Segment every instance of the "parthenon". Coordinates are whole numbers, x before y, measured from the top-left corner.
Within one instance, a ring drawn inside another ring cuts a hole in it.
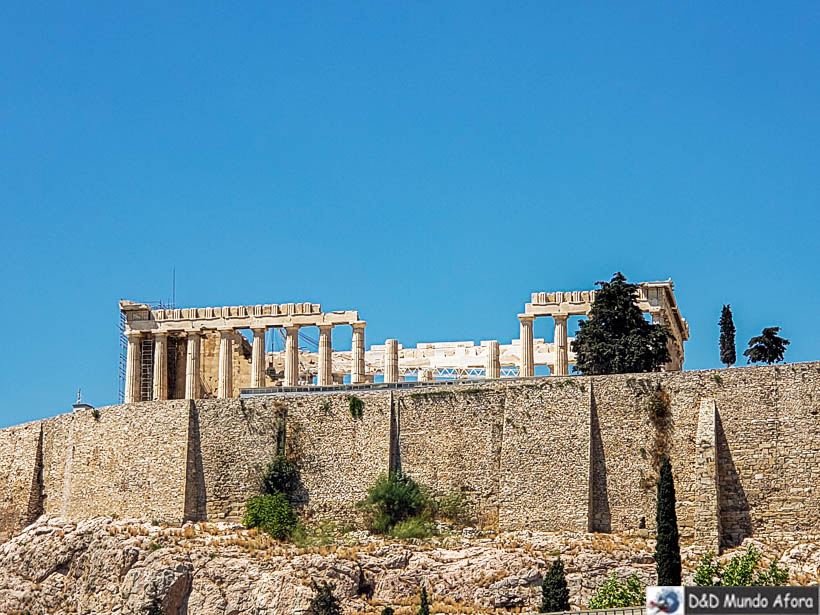
[[[120,301],[127,341],[123,402],[172,399],[225,398],[238,396],[241,389],[258,389],[271,386],[327,386],[372,383],[379,377],[388,384],[409,378],[422,382],[454,378],[534,377],[536,366],[546,366],[552,375],[567,376],[575,360],[567,325],[570,316],[589,316],[596,290],[562,292],[535,292],[518,318],[520,337],[503,344],[496,340],[418,343],[415,348],[405,348],[395,338],[365,349],[365,323],[354,310],[323,312],[317,303],[260,304],[248,306],[158,309],[144,303]],[[689,327],[677,308],[672,281],[639,283],[638,306],[656,323],[667,325],[673,337],[669,340],[670,360],[663,369],[669,372],[683,369],[684,343],[689,337]],[[331,329],[343,325],[352,327],[351,351],[333,351]],[[532,336],[535,318],[551,316],[555,323],[553,343]],[[300,328],[318,327],[318,353],[299,348]],[[284,351],[265,352],[270,328],[284,331]],[[250,330],[251,341],[241,334],[239,330]]]

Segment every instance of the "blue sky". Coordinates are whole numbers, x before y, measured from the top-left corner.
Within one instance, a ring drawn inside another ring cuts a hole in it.
[[[531,291],[588,288],[620,269],[633,281],[674,278],[680,308],[691,326],[686,368],[717,367],[717,322],[723,302],[733,304],[740,351],[763,326],[779,325],[791,341],[787,361],[819,359],[820,85],[820,3],[484,2],[367,3],[6,3],[0,4],[0,185],[4,342],[0,360],[0,424],[6,425],[66,411],[80,386],[87,401],[100,406],[117,400],[118,299],[168,300],[175,266],[177,303],[182,306],[314,301],[329,309],[357,309],[368,322],[367,344],[395,337],[407,346],[421,341],[516,338],[518,314]],[[349,348],[349,329],[334,335],[334,347]],[[551,321],[536,322],[536,335],[551,338]]]

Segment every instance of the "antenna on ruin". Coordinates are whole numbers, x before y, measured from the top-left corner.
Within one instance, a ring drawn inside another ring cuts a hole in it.
[[[171,304],[174,309],[176,307],[175,296],[175,268],[176,267],[172,268],[172,291]]]

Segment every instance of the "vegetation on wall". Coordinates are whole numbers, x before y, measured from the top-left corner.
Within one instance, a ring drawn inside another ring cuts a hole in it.
[[[719,321],[720,333],[719,344],[720,360],[726,367],[733,365],[736,361],[735,328],[733,321],[733,316],[729,304],[723,306],[721,316]]]
[[[577,356],[574,370],[589,375],[650,372],[656,370],[670,359],[667,342],[671,335],[665,326],[648,323],[637,303],[638,285],[628,283],[622,273],[616,272],[610,282],[600,281],[596,283],[600,288],[596,292],[588,320],[579,322],[580,328],[573,343],[573,349]]]
[[[430,604],[426,588],[424,584],[422,584],[420,595],[420,603],[416,613],[416,615],[430,615]]]
[[[538,609],[540,613],[551,613],[569,610],[569,592],[565,576],[563,561],[558,557],[552,564],[547,574],[543,578],[541,587],[542,593],[541,603]]]
[[[734,555],[728,563],[724,565],[719,562],[713,552],[706,552],[696,570],[693,581],[696,586],[784,586],[788,581],[789,573],[788,569],[779,567],[775,561],[771,562],[768,568],[761,568],[761,554],[752,544],[744,553]]]
[[[351,416],[355,419],[361,419],[363,415],[364,402],[358,397],[352,394],[349,398],[349,409]]]
[[[777,335],[780,331],[780,327],[769,327],[763,329],[761,334],[750,339],[748,349],[743,353],[748,359],[747,363],[763,363],[770,364],[783,361],[785,351],[790,341]]]
[[[284,454],[280,453],[269,463],[261,479],[261,490],[264,495],[273,495],[277,493],[283,494],[286,498],[290,499],[297,484],[298,478],[298,472],[294,464],[290,462]]]
[[[679,541],[679,534],[675,504],[675,491],[671,465],[668,457],[664,457],[660,470],[660,476],[657,489],[656,520],[657,527],[655,557],[657,567],[658,585],[663,586],[681,586],[681,559]]]

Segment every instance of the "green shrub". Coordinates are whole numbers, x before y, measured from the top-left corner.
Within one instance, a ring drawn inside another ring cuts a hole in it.
[[[404,540],[417,538],[416,539],[428,538],[434,534],[434,526],[428,521],[419,517],[412,517],[403,521],[399,521],[391,528],[390,533],[393,537]]]
[[[275,538],[281,540],[290,536],[297,524],[296,518],[286,497],[280,493],[272,495],[262,495],[251,498],[246,504],[246,509],[243,519],[243,524],[248,528],[258,528]]]
[[[435,516],[454,523],[466,524],[472,521],[469,507],[463,495],[460,491],[451,491],[436,498],[435,505]]]
[[[779,567],[774,560],[767,569],[759,570],[762,554],[750,544],[746,552],[734,556],[725,566],[716,560],[714,553],[710,551],[705,554],[697,568],[694,577],[695,586],[781,586],[787,583],[789,574],[788,569]]]
[[[365,499],[357,504],[360,508],[372,515],[372,529],[378,533],[388,533],[399,522],[420,515],[425,509],[429,509],[429,501],[420,486],[409,476],[400,472],[392,472],[388,474],[382,474],[368,491]]]
[[[645,603],[645,589],[634,572],[624,581],[619,581],[613,572],[609,578],[600,586],[590,601],[588,607],[590,609],[605,609],[641,606]]]
[[[101,417],[101,411],[97,408],[93,408],[91,411],[92,417],[96,420],[94,421],[99,421]]]
[[[564,572],[563,562],[559,557],[554,561],[542,582],[542,597],[541,604],[539,608],[539,613],[549,613],[565,611],[569,611],[569,592]]]
[[[290,537],[293,543],[300,547],[323,546],[331,543],[339,532],[337,528],[337,522],[330,520],[324,520],[317,525],[307,526],[300,522],[294,527]]]
[[[361,419],[363,415],[364,402],[358,397],[352,394],[349,398],[349,409],[351,416],[355,419]]]
[[[295,466],[288,460],[284,454],[279,454],[269,463],[262,477],[262,493],[268,495],[273,495],[277,493],[282,493],[287,497],[291,495],[296,485],[298,478],[298,472]]]
[[[395,611],[392,607],[387,606],[382,609],[382,610],[380,615],[394,615]]]
[[[309,611],[314,615],[342,615],[342,610],[337,599],[333,594],[336,587],[335,584],[324,582],[320,584],[313,582],[311,583],[315,593],[310,602]]]

